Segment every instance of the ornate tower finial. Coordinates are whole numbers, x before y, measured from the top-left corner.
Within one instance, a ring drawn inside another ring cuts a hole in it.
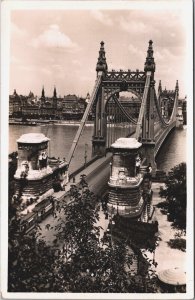
[[[147,52],[147,56],[146,58],[144,70],[145,72],[150,71],[155,72],[155,64],[153,54],[153,45],[152,47],[153,41],[151,40],[150,39],[148,48]]]
[[[57,98],[57,94],[56,87],[54,85],[53,98]]]
[[[42,93],[41,98],[45,98],[45,96],[44,85],[42,88]]]
[[[104,42],[103,41],[99,44],[101,45],[100,47],[98,61],[96,66],[96,70],[97,72],[101,71],[106,72],[107,70],[107,64],[105,54],[104,46]]]
[[[179,87],[178,80],[176,80],[175,92],[176,90],[179,94]]]

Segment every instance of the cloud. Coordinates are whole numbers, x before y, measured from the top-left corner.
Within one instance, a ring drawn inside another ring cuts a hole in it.
[[[131,54],[137,57],[139,57],[140,60],[144,62],[146,56],[146,52],[145,52],[139,48],[134,46],[135,45],[130,44],[128,47],[128,49],[130,53]]]
[[[20,70],[33,73],[37,74],[41,72],[42,73],[46,74],[47,75],[51,75],[52,73],[52,71],[45,67],[34,65],[20,65],[19,68]]]
[[[26,36],[27,34],[26,30],[24,29],[19,28],[16,24],[12,23],[11,24],[11,35],[12,33],[13,37],[18,38],[22,38]]]
[[[10,59],[10,63],[17,65],[21,63],[22,61],[15,56],[13,55],[11,55]]]
[[[184,42],[185,38],[184,30],[182,28],[182,12],[180,11],[174,12],[170,10],[163,11],[159,10],[149,11],[143,11],[134,10],[122,15],[118,18],[118,24],[120,29],[125,33],[131,34],[131,39],[141,46],[140,41],[152,39],[155,45],[162,47],[169,45],[168,46],[172,48],[176,48],[181,45],[182,42]]]
[[[32,40],[32,46],[36,48],[42,47],[51,48],[64,48],[68,50],[75,50],[78,48],[77,44],[72,42],[71,40],[65,33],[61,32],[59,26],[55,24],[51,24],[47,30],[46,30],[36,38]]]
[[[142,22],[138,20],[125,19],[124,17],[120,17],[119,21],[119,25],[121,29],[127,32],[129,32],[146,33],[148,30],[148,26]]]
[[[54,64],[51,66],[55,69],[61,70],[62,69],[62,65],[60,64]]]
[[[92,9],[91,14],[94,18],[95,19],[103,24],[107,26],[112,26],[113,24],[113,22],[111,18],[106,14],[101,11],[97,10],[93,10]]]
[[[156,51],[155,51],[154,55],[156,62],[157,60],[159,64],[166,66],[168,64],[165,62],[172,62],[177,63],[182,56],[182,47],[181,49],[177,47],[173,50],[177,50],[175,51],[172,50],[174,49],[165,48],[162,48],[161,46],[161,48]]]
[[[41,72],[47,75],[51,75],[52,74],[51,70],[47,69],[48,68],[41,67],[40,70]]]
[[[74,59],[73,59],[72,63],[77,66],[81,66],[82,64],[80,60]]]

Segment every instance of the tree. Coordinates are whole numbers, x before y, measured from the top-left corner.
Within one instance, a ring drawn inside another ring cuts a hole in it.
[[[167,210],[170,216],[170,218],[173,222],[173,226],[179,229],[185,230],[186,228],[186,204],[187,206],[186,197],[186,163],[182,163],[172,168],[170,173],[165,183],[165,188],[161,188],[160,192],[160,196],[166,198],[167,206]]]
[[[25,235],[19,232],[19,220],[15,220],[15,223],[10,225],[9,246],[9,292],[80,292],[102,293],[121,292],[125,293],[136,292],[156,292],[155,276],[148,274],[146,276],[132,275],[130,271],[130,267],[133,261],[133,255],[128,253],[129,248],[126,241],[121,239],[113,241],[111,238],[104,239],[100,239],[100,227],[96,225],[99,218],[99,207],[96,196],[89,191],[85,178],[81,176],[80,189],[73,185],[70,192],[70,200],[67,204],[66,200],[56,203],[54,215],[58,220],[56,227],[56,238],[53,242],[53,245],[46,245],[38,228],[31,235]],[[46,227],[50,231],[49,223]]]
[[[63,218],[56,227],[57,232],[56,236],[63,244],[63,254],[65,257],[66,263],[60,266],[58,270],[66,280],[68,286],[68,290],[72,292],[122,292],[137,292],[149,290],[154,292],[155,288],[150,279],[156,276],[147,276],[143,277],[132,275],[130,271],[130,267],[133,262],[133,255],[128,255],[128,249],[127,242],[121,238],[114,241],[110,238],[106,239],[100,239],[100,228],[95,224],[99,218],[99,207],[95,195],[89,191],[85,178],[85,176],[81,176],[80,189],[73,185],[70,192],[71,199],[70,203],[65,205],[62,202],[57,209],[59,211],[64,210],[65,220]],[[153,284],[155,279],[152,279]]]
[[[51,267],[54,262],[54,256],[50,247],[46,245],[42,239],[38,239],[39,234],[35,231],[29,236],[20,231],[20,218],[12,218],[10,225],[9,223],[8,264],[8,292],[31,292],[44,291],[44,287],[49,282],[52,275]]]

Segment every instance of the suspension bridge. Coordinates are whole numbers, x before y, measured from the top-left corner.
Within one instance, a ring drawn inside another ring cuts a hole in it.
[[[178,79],[173,90],[162,90],[161,81],[159,82],[158,91],[155,90],[155,70],[156,68],[154,58],[153,43],[150,39],[143,71],[137,70],[133,71],[129,69],[127,71],[121,70],[118,71],[114,70],[108,70],[103,40],[100,44],[99,56],[96,67],[97,76],[92,93],[79,127],[72,144],[67,158],[68,164],[70,164],[80,137],[81,137],[85,124],[91,111],[94,113],[94,132],[92,138],[92,157],[103,157],[109,151],[112,144],[120,137],[135,137],[142,145],[142,150],[145,164],[151,163],[153,170],[156,170],[155,158],[165,140],[171,131],[177,124],[177,117],[179,90]],[[138,118],[137,119],[128,112],[122,104],[120,100],[120,92],[131,92],[140,100],[141,104]],[[169,106],[168,108],[165,99],[169,99]]]
[[[66,161],[54,161],[50,160],[47,166],[47,157],[45,161],[45,168],[40,168],[40,154],[43,150],[47,151],[48,143],[48,138],[43,135],[30,134],[24,135],[18,140],[19,158],[18,168],[14,176],[18,187],[18,193],[27,199],[31,203],[36,195],[39,199],[40,205],[48,205],[42,202],[47,201],[48,193],[53,193],[52,183],[57,176],[64,188],[62,197],[70,190],[72,177],[73,183],[79,184],[81,174],[86,173],[88,185],[91,191],[99,195],[103,193],[105,189],[109,188],[109,197],[108,206],[118,212],[120,207],[121,214],[127,213],[131,217],[145,219],[147,210],[150,218],[151,199],[149,195],[144,196],[144,172],[137,172],[136,167],[137,155],[141,154],[141,164],[140,169],[144,170],[147,165],[151,164],[153,174],[156,170],[155,157],[169,134],[174,128],[181,125],[181,110],[178,106],[179,86],[177,80],[174,90],[163,90],[159,81],[158,91],[155,90],[155,67],[153,43],[150,39],[143,71],[121,70],[108,70],[104,46],[104,42],[101,42],[96,69],[97,75],[93,90],[79,127],[74,138]],[[78,143],[81,137],[90,113],[94,114],[94,129],[92,139],[92,158],[73,173],[68,175],[67,169],[70,165]],[[120,98],[120,92],[129,92],[135,95],[140,101],[140,107],[138,117],[126,108]],[[37,218],[37,212],[33,211],[37,204],[33,202],[30,209],[32,214]],[[50,202],[46,209],[53,207]],[[125,144],[119,146],[121,139]],[[30,211],[29,206],[23,212]],[[17,201],[18,194],[15,196]]]

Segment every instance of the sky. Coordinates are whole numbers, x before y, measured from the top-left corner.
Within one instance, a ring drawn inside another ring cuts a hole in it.
[[[44,85],[46,96],[51,96],[55,84],[58,96],[63,96],[67,94],[75,94],[83,97],[92,92],[96,76],[95,70],[101,41],[105,41],[105,47],[108,69],[143,70],[148,46],[148,40],[153,39],[154,56],[156,65],[155,79],[157,91],[159,79],[161,79],[163,88],[174,89],[177,79],[179,82],[181,98],[187,94],[185,82],[186,75],[185,68],[187,52],[186,43],[186,19],[183,10],[178,9],[154,10],[135,9],[119,10],[63,10],[43,10],[12,10],[11,15],[10,40],[10,95],[15,88],[19,94],[27,95],[30,90],[39,96]]]

